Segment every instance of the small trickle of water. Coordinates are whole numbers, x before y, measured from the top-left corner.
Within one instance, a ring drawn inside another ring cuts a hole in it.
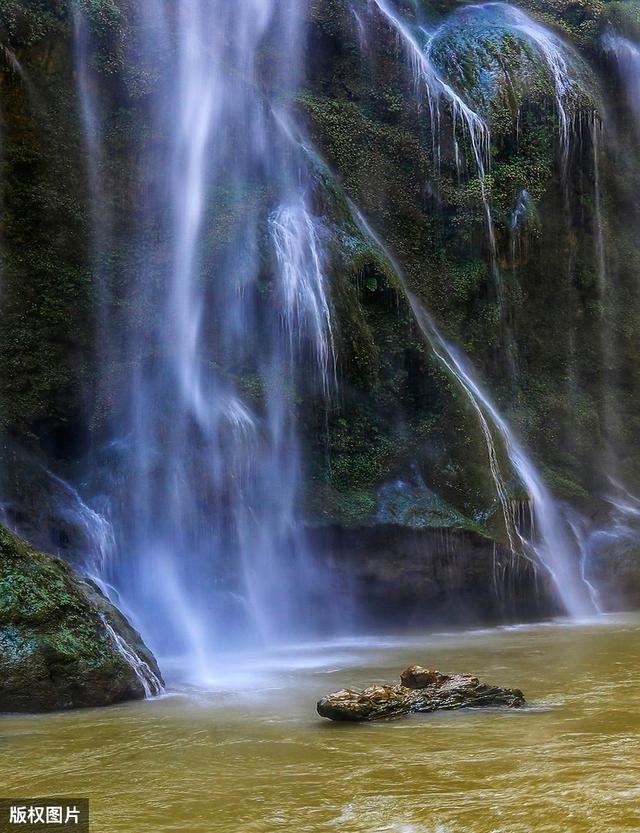
[[[521,220],[525,217],[530,208],[530,204],[531,204],[529,192],[524,188],[519,195],[511,217],[511,229],[513,233],[519,228]]]
[[[4,44],[0,44],[0,64],[9,69],[10,72],[17,76],[24,77],[25,74],[22,65],[14,52]]]
[[[157,696],[164,692],[164,687],[159,679],[149,666],[111,625],[104,615],[102,619],[105,627],[117,651],[125,661],[133,670],[145,693],[145,697],[149,698]]]

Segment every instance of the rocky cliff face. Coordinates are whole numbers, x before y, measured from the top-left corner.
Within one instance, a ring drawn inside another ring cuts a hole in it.
[[[472,405],[426,343],[394,266],[354,219],[354,204],[363,213],[396,259],[412,292],[429,310],[447,338],[461,345],[499,406],[531,451],[556,496],[579,507],[596,525],[606,522],[613,475],[631,492],[640,487],[640,471],[631,456],[639,433],[640,343],[638,140],[615,60],[601,45],[609,27],[633,37],[639,31],[637,2],[522,2],[528,23],[500,4],[462,9],[448,1],[379,3],[368,0],[311,0],[308,5],[306,80],[295,101],[317,184],[314,200],[327,234],[336,332],[338,391],[328,408],[310,391],[298,390],[299,425],[308,461],[301,508],[310,526],[327,528],[339,552],[355,530],[386,527],[403,540],[408,530],[450,529],[477,542],[483,566],[479,582],[490,587],[494,547],[505,554],[505,527],[487,461],[486,441]],[[0,13],[2,140],[2,317],[0,323],[0,422],[12,445],[13,472],[17,446],[64,476],[80,479],[85,461],[110,440],[109,425],[123,403],[122,369],[130,362],[153,362],[153,356],[128,355],[117,338],[125,305],[136,308],[143,329],[153,315],[129,290],[134,269],[127,227],[147,186],[132,174],[137,147],[163,139],[148,133],[137,106],[154,86],[153,67],[133,66],[128,59],[131,37],[127,0],[80,2],[90,24],[93,75],[101,87],[107,143],[101,166],[115,223],[98,267],[92,260],[89,178],[72,60],[72,20],[67,5],[9,0]],[[260,194],[242,194],[217,213],[209,234],[212,256],[242,227],[243,200],[260,200]],[[5,507],[17,528],[37,527],[22,499],[24,483],[9,475],[4,488]],[[113,327],[108,376],[96,380],[97,309]],[[432,69],[451,92],[431,100],[411,43],[428,50]],[[253,367],[233,368],[238,385],[259,409],[263,394]],[[554,64],[527,26],[542,25],[566,64]],[[512,505],[523,510],[523,487],[502,458]],[[472,134],[453,95],[480,116],[488,132]],[[97,274],[107,274],[115,289],[105,310]],[[74,533],[64,529],[59,548],[74,548]],[[269,264],[265,264],[264,299],[269,304]],[[265,79],[268,85],[269,48],[264,48]],[[161,240],[153,257],[163,260]]]
[[[437,71],[484,117],[492,138],[485,187],[495,229],[495,253],[490,252],[481,184],[461,116],[455,125],[446,105],[433,131],[426,90],[418,103],[406,47],[375,3],[363,8],[363,35],[353,23],[349,6],[317,3],[312,53],[323,57],[312,66],[309,90],[300,97],[311,133],[351,197],[367,214],[401,262],[414,292],[425,302],[447,334],[461,344],[506,413],[542,461],[549,481],[560,495],[577,501],[602,487],[600,460],[611,443],[619,452],[632,445],[634,417],[631,404],[637,380],[637,353],[629,336],[629,300],[635,296],[636,256],[620,241],[615,216],[630,199],[629,183],[616,175],[614,144],[599,148],[601,120],[610,115],[602,103],[605,84],[612,102],[622,102],[621,91],[615,91],[615,73],[602,57],[598,38],[606,23],[606,6],[599,5],[577,27],[582,37],[577,39],[571,9],[557,10],[552,30],[565,36],[574,84],[566,95],[567,147],[563,148],[554,81],[544,60],[508,15],[474,9],[454,12],[441,27],[431,47]],[[453,405],[450,384],[411,338],[386,338],[387,366],[395,367],[395,379],[380,377],[380,352],[369,351],[369,369],[377,383],[392,382],[394,403],[401,403],[402,418],[388,421],[410,433],[410,456],[436,491],[468,516],[487,503],[482,442],[464,415],[464,404]],[[385,302],[383,281],[370,263],[358,296],[365,331],[374,343]],[[604,298],[597,235],[603,234],[608,286]],[[596,207],[594,156],[597,152],[602,190]],[[463,173],[456,169],[456,153],[467,153]],[[421,3],[421,12],[432,17],[441,10]],[[419,20],[418,12],[404,9],[409,23]],[[396,454],[402,445],[394,438],[391,444]],[[603,354],[603,339],[612,347]]]

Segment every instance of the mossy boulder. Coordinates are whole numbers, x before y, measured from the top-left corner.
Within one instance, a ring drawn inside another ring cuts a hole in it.
[[[401,267],[407,283],[447,339],[460,346],[499,409],[545,472],[553,470],[552,489],[562,498],[581,503],[602,491],[600,464],[608,427],[602,415],[602,332],[625,348],[614,355],[622,375],[635,373],[628,359],[635,350],[626,336],[637,328],[631,317],[636,290],[631,271],[636,245],[628,238],[623,259],[617,237],[627,233],[614,218],[618,171],[628,153],[615,160],[599,136],[602,92],[611,81],[595,56],[601,36],[576,35],[584,16],[563,0],[553,3],[487,4],[462,8],[448,2],[393,3],[399,17],[423,50],[427,49],[439,75],[484,121],[492,135],[483,193],[491,207],[495,248],[492,256],[481,184],[469,134],[442,93],[435,119],[396,29],[373,3],[360,8],[361,35],[349,15],[338,16],[334,10],[349,3],[316,1],[316,20],[333,22],[329,40],[324,22],[316,26],[310,43],[323,45],[323,63],[311,53],[305,88],[297,98],[309,135],[347,197],[359,209]],[[413,527],[432,525],[457,529],[476,524],[504,542],[494,485],[488,478],[486,443],[464,394],[441,368],[408,315],[406,327],[397,326],[406,309],[402,292],[383,294],[374,264],[358,262],[352,295],[336,306],[336,332],[366,331],[352,377],[372,379],[357,401],[343,396],[332,414],[329,433],[331,470],[313,483],[328,484],[317,501],[332,521],[353,527],[381,522]],[[593,232],[601,224],[611,275],[621,274],[620,289],[630,299],[623,310],[613,290],[602,300]],[[623,448],[635,417],[628,408],[612,445]],[[427,488],[389,489],[398,480],[413,485],[415,468]],[[611,397],[616,412],[629,397],[619,385]],[[594,3],[585,3],[584,13],[595,25],[602,15]],[[600,153],[600,195],[596,200],[594,159]],[[351,470],[358,472],[358,492],[348,493]],[[618,316],[625,316],[620,336],[608,325]],[[351,463],[353,440],[362,436],[357,459]],[[339,368],[351,368],[339,343]],[[349,379],[340,378],[342,392],[357,388]],[[507,460],[500,460],[504,478],[513,479]],[[365,454],[377,464],[366,469],[359,464]],[[634,205],[630,187],[623,205]],[[362,431],[363,413],[370,428]],[[571,26],[557,25],[564,16]]]
[[[127,700],[142,699],[148,693],[160,693],[162,680],[156,661],[139,636],[122,615],[92,584],[82,579],[63,561],[36,551],[0,526],[0,712],[40,712],[85,707],[105,706]]]
[[[577,110],[591,99],[588,71],[570,46],[562,42],[554,32],[544,29],[518,9],[506,4],[496,3],[482,6],[466,6],[450,16],[437,32],[430,44],[431,57],[444,79],[453,86],[461,97],[482,113],[495,119],[504,116],[507,126],[511,129],[509,117],[515,115],[525,103],[529,104],[562,96],[564,107]]]

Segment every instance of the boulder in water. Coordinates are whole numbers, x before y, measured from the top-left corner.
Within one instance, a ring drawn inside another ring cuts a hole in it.
[[[64,561],[36,551],[23,541],[0,527],[0,712],[41,712],[74,708],[103,706],[156,694],[162,690],[163,681],[154,657],[125,618],[93,584],[84,580]]]
[[[483,683],[476,677],[464,674],[449,675],[419,666],[411,666],[401,674],[401,684],[375,685],[360,691],[345,689],[326,696],[317,703],[317,710],[320,716],[337,721],[359,722],[390,718],[414,712],[430,712],[438,710],[485,707],[499,707],[520,708],[526,703],[523,693],[517,689],[502,688]]]

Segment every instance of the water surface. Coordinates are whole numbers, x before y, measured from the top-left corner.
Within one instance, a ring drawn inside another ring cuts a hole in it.
[[[2,794],[13,797],[70,795],[90,797],[94,833],[154,833],[177,830],[192,833],[270,833],[274,831],[364,833],[611,833],[640,830],[640,616],[632,615],[579,625],[557,623],[510,629],[351,640],[247,656],[238,672],[238,658],[221,659],[218,677],[208,681],[209,691],[192,687],[157,700],[105,709],[34,717],[5,717],[0,723]],[[315,702],[320,695],[344,686],[391,680],[410,662],[431,664],[445,671],[470,671],[498,684],[523,687],[531,707],[524,711],[469,711],[418,716],[372,725],[333,724],[316,717]]]

